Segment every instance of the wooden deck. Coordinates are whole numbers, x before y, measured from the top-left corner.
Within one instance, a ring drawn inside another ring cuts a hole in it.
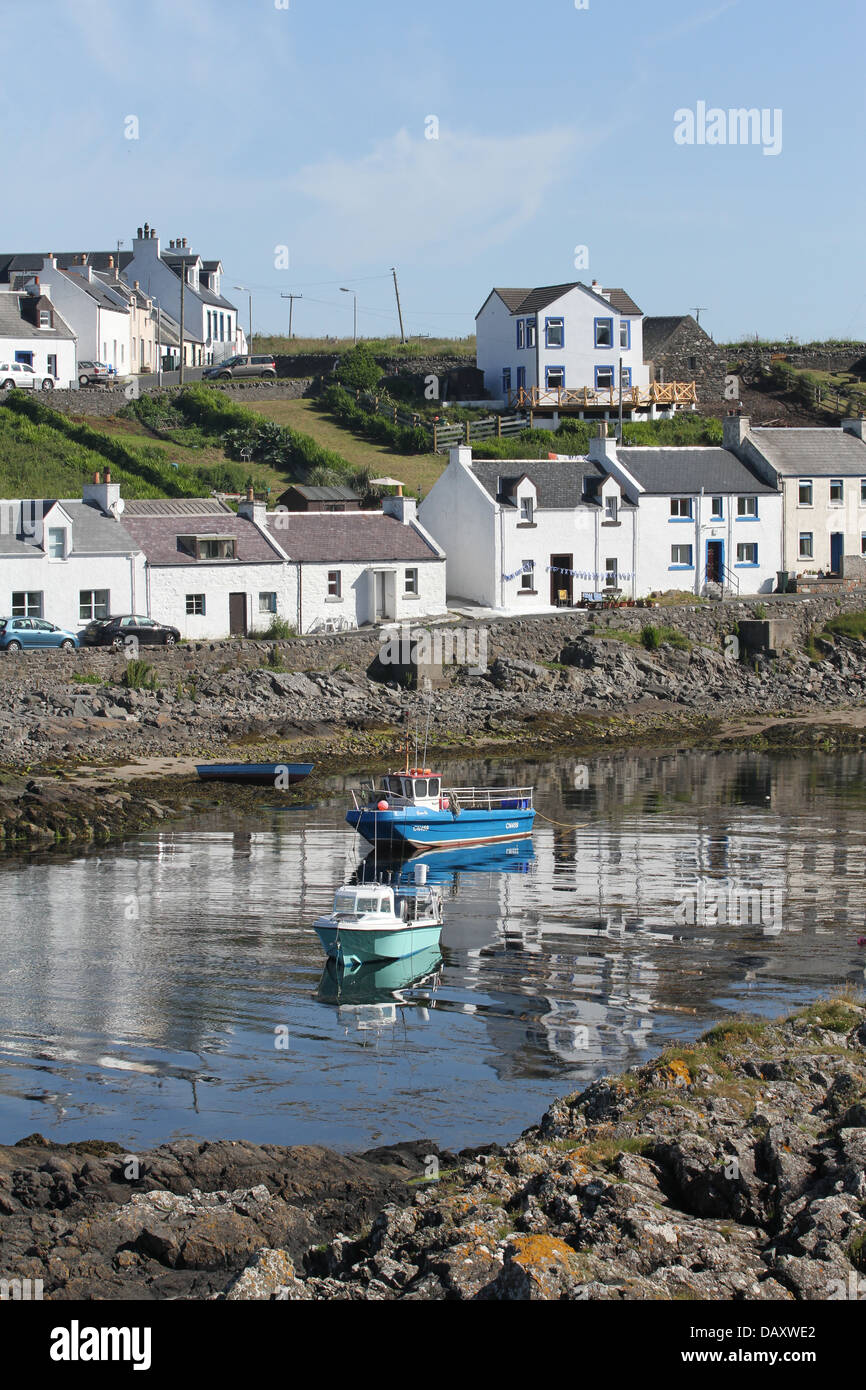
[[[518,410],[544,410],[569,411],[591,409],[619,409],[620,396],[618,388],[599,389],[590,387],[572,388],[558,388],[522,387],[509,393],[508,407]],[[652,406],[685,406],[697,404],[696,382],[653,383],[647,387],[633,387],[622,391],[623,410],[642,409]]]

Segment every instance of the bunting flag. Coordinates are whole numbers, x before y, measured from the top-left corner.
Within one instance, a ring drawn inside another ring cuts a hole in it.
[[[616,581],[631,581],[636,577],[632,572],[616,571],[583,571],[561,567],[545,566],[545,572],[568,575],[588,582],[591,581],[596,582],[603,578],[607,581],[611,573]],[[524,573],[533,571],[535,567],[530,563],[524,563],[519,569],[510,574],[501,574],[502,582],[508,582],[512,581]]]

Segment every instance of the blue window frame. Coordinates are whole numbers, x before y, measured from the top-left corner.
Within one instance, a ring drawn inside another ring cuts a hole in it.
[[[754,521],[758,520],[758,500],[757,496],[738,496],[737,501],[737,521]]]
[[[673,545],[671,548],[671,560],[670,569],[693,569],[693,550],[691,545]]]
[[[621,385],[623,389],[631,388],[632,384],[632,369],[628,367],[623,367],[621,371]]]
[[[525,345],[525,321],[519,318],[516,322],[516,345],[518,350],[522,350]]]
[[[723,521],[724,517],[724,500],[722,496],[715,496],[711,498],[711,520]]]
[[[525,339],[527,349],[533,349],[536,345],[536,321],[534,317],[526,319],[526,335]]]
[[[518,390],[526,388],[526,366],[521,366],[517,368],[517,380],[516,382]]]
[[[564,319],[560,317],[547,317],[545,321],[545,344],[547,349],[564,348],[565,344],[564,335]]]
[[[600,366],[596,365],[594,369],[595,375],[595,385],[596,389],[606,389],[615,387],[615,369],[613,365],[605,366]]]
[[[755,541],[751,543],[738,543],[736,549],[737,558],[735,563],[735,567],[758,567],[758,545]]]
[[[511,392],[511,368],[507,367],[502,369],[502,389],[504,396]]]
[[[670,521],[675,522],[680,522],[685,521],[689,522],[693,520],[693,509],[692,498],[689,496],[672,496],[670,502]]]
[[[594,320],[594,342],[596,348],[605,348],[612,349],[614,345],[613,338],[613,317],[596,317]]]
[[[620,320],[620,338],[619,345],[621,349],[630,350],[631,346],[631,324],[629,319],[625,318]]]
[[[545,385],[549,389],[565,388],[565,368],[561,365],[548,365],[545,369]]]

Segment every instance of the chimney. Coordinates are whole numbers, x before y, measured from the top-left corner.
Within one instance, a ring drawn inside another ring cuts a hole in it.
[[[114,266],[114,256],[109,254],[108,259],[108,268],[113,270]]]
[[[401,488],[397,496],[387,496],[383,498],[382,508],[384,515],[393,517],[405,525],[409,525],[416,520],[417,508],[417,500],[413,497],[403,497]]]
[[[608,436],[607,422],[599,422],[597,435],[590,439],[588,455],[589,459],[607,468],[612,464],[617,465],[618,461],[616,449],[617,443],[616,439]]]
[[[470,470],[473,461],[471,446],[463,445],[458,445],[449,447],[449,463],[457,463]]]
[[[252,486],[248,486],[246,497],[239,502],[237,514],[261,528],[266,527],[267,509],[267,503],[255,499]]]
[[[729,412],[723,419],[723,447],[728,450],[737,453],[742,447],[750,428],[750,420],[748,416],[743,416],[736,412]]]
[[[104,514],[117,518],[121,509],[120,502],[120,484],[112,483],[110,477],[110,472],[106,469],[104,481],[100,482],[100,476],[98,471],[94,473],[93,483],[84,483],[82,490],[82,501],[100,508]]]
[[[188,242],[186,237],[185,236],[182,240],[182,245],[185,250],[188,246]]]
[[[866,427],[866,417],[861,415],[859,418],[851,418],[842,420],[842,427],[843,431],[856,437],[862,441],[866,442],[866,433],[863,432]]]
[[[137,239],[141,240],[143,236],[143,230],[141,226],[137,226]]]

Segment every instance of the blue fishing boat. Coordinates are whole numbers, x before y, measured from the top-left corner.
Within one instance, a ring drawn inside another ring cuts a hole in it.
[[[282,790],[304,779],[313,771],[314,763],[216,763],[205,765],[197,765],[196,770],[200,779],[204,781],[224,781],[256,785],[266,785],[278,790]]]
[[[367,962],[398,960],[424,952],[438,945],[442,929],[442,898],[440,888],[426,884],[426,866],[419,866],[414,882],[394,886],[381,884],[345,885],[337,891],[332,912],[316,921],[314,928],[327,954],[340,966],[352,969]]]
[[[371,783],[352,793],[354,805],[345,818],[364,838],[377,847],[410,852],[432,847],[495,844],[531,836],[535,816],[532,787],[503,788],[443,787],[443,777],[428,768],[406,768],[403,772],[386,775],[379,784]]]

